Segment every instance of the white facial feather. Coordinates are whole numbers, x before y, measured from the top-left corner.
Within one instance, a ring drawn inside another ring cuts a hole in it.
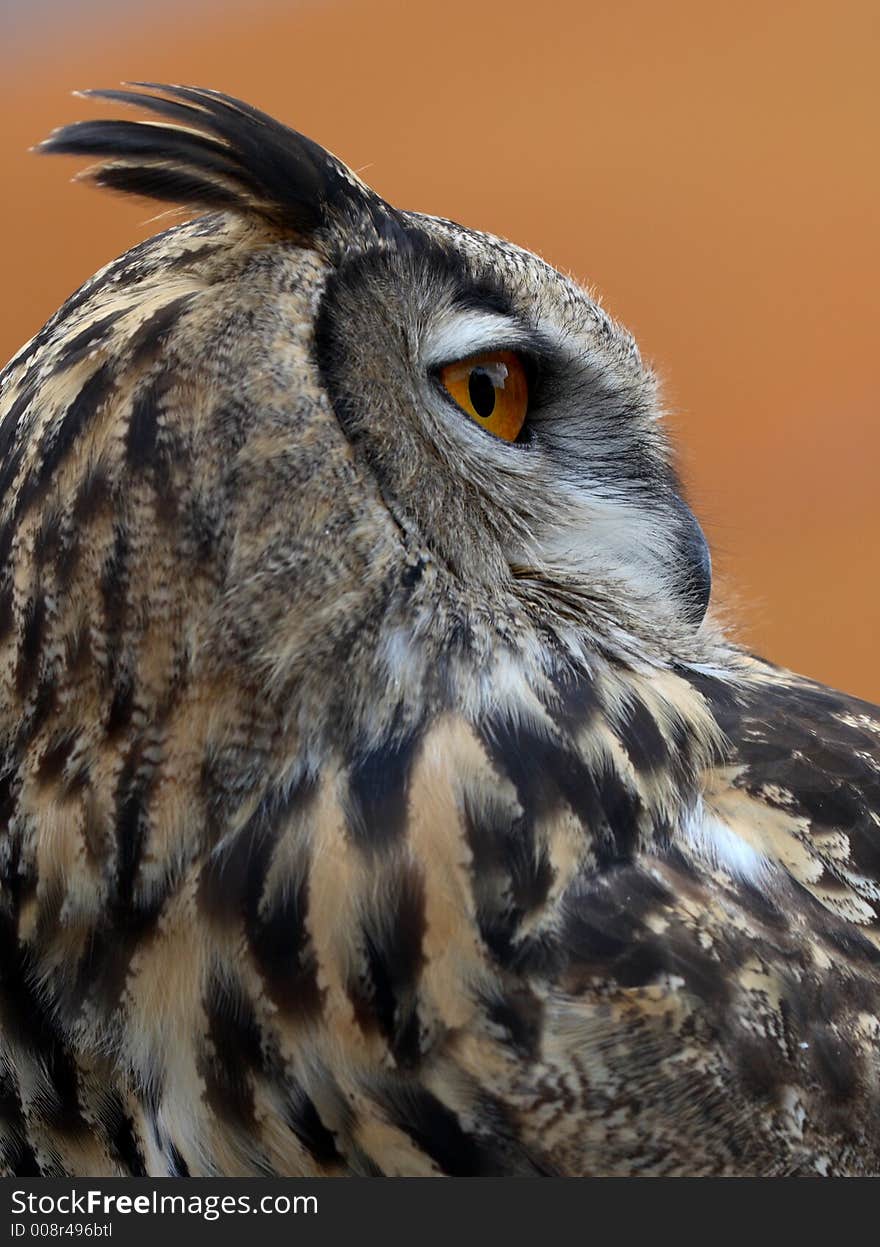
[[[465,312],[447,311],[432,326],[423,343],[422,356],[424,366],[428,369],[471,356],[490,349],[516,349],[527,344],[528,338],[522,327],[509,317],[489,311],[471,311]]]
[[[587,585],[614,585],[618,595],[647,617],[656,618],[676,609],[680,554],[673,525],[666,518],[640,504],[638,497],[630,498],[601,485],[589,486],[560,485],[557,480],[547,492],[552,498],[552,506],[536,505],[528,523],[513,537],[505,553],[512,565],[532,567]],[[537,488],[532,489],[532,496],[538,496]]]

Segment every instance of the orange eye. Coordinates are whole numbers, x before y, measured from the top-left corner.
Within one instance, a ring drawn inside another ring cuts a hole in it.
[[[444,366],[440,372],[441,383],[463,411],[477,423],[499,438],[509,442],[515,441],[521,432],[526,417],[528,405],[528,384],[522,360],[513,352],[502,350],[483,353]]]

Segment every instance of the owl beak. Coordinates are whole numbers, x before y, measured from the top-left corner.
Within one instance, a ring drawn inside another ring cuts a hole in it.
[[[681,591],[688,617],[696,629],[701,624],[709,605],[712,583],[712,562],[709,547],[701,527],[694,514],[683,500],[678,499],[680,527],[680,561]]]

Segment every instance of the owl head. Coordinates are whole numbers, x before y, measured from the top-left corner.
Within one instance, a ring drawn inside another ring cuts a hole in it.
[[[316,673],[359,650],[381,654],[388,681],[402,679],[416,652],[421,670],[460,651],[472,664],[502,645],[521,654],[551,645],[658,657],[699,654],[711,581],[707,543],[680,489],[662,422],[655,381],[632,340],[581,286],[524,249],[449,221],[391,207],[327,150],[243,103],[204,89],[136,84],[149,90],[88,93],[158,113],[159,122],[82,121],[55,132],[40,150],[102,158],[87,175],[101,186],[211,211],[117,260],[60,312],[96,350],[108,347],[113,386],[131,391],[123,407],[128,489],[144,473],[175,498],[175,512],[212,564],[218,596],[210,610],[217,641],[254,655],[276,683],[292,671]]]

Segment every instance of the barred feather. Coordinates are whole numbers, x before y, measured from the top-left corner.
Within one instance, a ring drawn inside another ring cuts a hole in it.
[[[527,252],[445,221],[391,210],[319,147],[245,105],[210,91],[179,87],[94,94],[160,114],[162,123],[84,122],[59,131],[42,150],[103,158],[91,177],[110,187],[219,211],[169,230],[114,261],[77,291],[0,375],[0,1169],[5,1174],[305,1175],[878,1174],[880,1161],[880,711],[745,654],[701,619],[710,585],[702,538],[670,468],[650,378],[630,338],[580,289]],[[440,343],[466,343],[475,326],[531,341],[542,362],[529,443],[502,445],[444,400],[425,362]]]

